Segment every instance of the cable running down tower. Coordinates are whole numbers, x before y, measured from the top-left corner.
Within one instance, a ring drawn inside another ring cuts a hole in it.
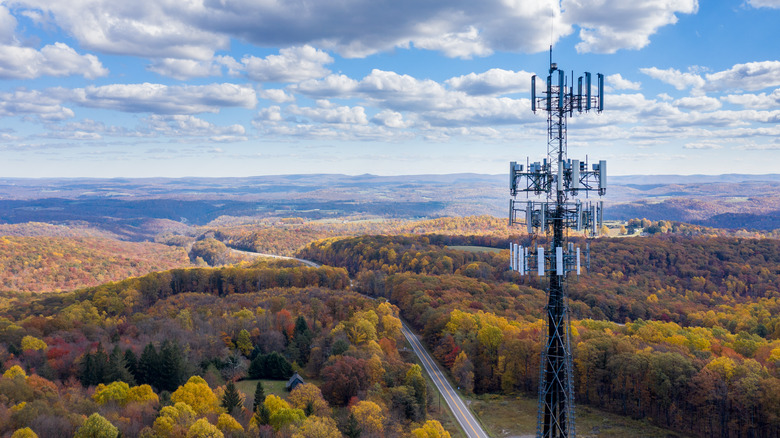
[[[575,438],[574,394],[572,370],[572,356],[566,286],[567,275],[571,273],[581,274],[582,257],[589,262],[589,246],[582,252],[568,241],[568,230],[581,231],[592,237],[597,236],[602,226],[603,202],[583,202],[576,196],[594,192],[600,196],[606,193],[606,161],[602,160],[589,166],[588,160],[569,159],[567,155],[567,117],[594,110],[600,113],[603,109],[604,76],[597,73],[595,85],[589,72],[577,78],[577,88],[575,93],[573,73],[570,78],[551,61],[544,90],[537,96],[535,74],[531,80],[531,104],[534,113],[539,109],[547,112],[548,139],[547,154],[542,162],[510,163],[510,202],[509,225],[524,224],[531,235],[553,235],[548,247],[541,245],[531,250],[515,243],[510,243],[510,267],[522,277],[533,272],[540,277],[547,277],[548,303],[546,307],[547,329],[544,335],[541,355],[537,436],[545,438]],[[526,193],[526,200],[518,201],[516,196]],[[597,94],[592,93],[593,84]]]

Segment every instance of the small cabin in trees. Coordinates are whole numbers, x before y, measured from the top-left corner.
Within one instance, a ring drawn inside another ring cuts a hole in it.
[[[301,384],[305,383],[302,377],[296,372],[294,374],[289,380],[286,385],[286,390],[291,391],[296,387]]]

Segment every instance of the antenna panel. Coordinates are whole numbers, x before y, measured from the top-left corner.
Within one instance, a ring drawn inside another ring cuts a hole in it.
[[[598,110],[599,112],[603,111],[604,99],[604,75],[600,73],[598,75]]]
[[[589,111],[591,108],[591,73],[586,71],[585,75],[586,83],[586,111]]]

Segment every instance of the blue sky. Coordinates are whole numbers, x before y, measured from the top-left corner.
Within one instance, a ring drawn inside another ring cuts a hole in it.
[[[240,176],[295,173],[404,174],[469,172],[503,174],[509,161],[542,158],[546,145],[545,116],[530,112],[530,74],[546,75],[549,44],[554,43],[554,59],[565,71],[605,73],[608,90],[603,113],[577,116],[569,124],[569,157],[608,160],[611,174],[667,174],[776,173],[780,154],[780,0],[697,1],[693,0],[510,0],[345,0],[337,2],[308,0],[68,0],[0,1],[0,177],[69,177]]]

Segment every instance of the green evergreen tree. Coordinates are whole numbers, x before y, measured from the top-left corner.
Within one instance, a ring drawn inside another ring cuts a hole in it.
[[[221,402],[221,406],[226,409],[227,413],[231,415],[233,414],[233,412],[241,407],[242,403],[240,395],[237,390],[233,381],[228,381],[226,385],[225,392],[222,398]]]
[[[87,352],[82,358],[79,364],[79,368],[77,374],[79,380],[83,386],[90,386],[95,385],[94,380],[94,359],[91,353]]]
[[[160,389],[158,372],[160,365],[160,357],[155,347],[151,342],[145,346],[138,363],[137,372],[137,381],[141,384],[148,384],[159,390]]]
[[[128,370],[138,382],[138,359],[136,355],[132,349],[127,349],[124,354],[124,358],[126,366]]]
[[[257,411],[258,406],[264,402],[265,398],[264,387],[262,381],[258,380],[254,394],[253,411]]]
[[[186,381],[187,373],[187,363],[179,344],[173,341],[165,340],[160,348],[158,373],[159,377],[159,389],[173,392]]]
[[[99,342],[96,352],[93,355],[93,366],[92,381],[91,385],[96,385],[100,383],[111,383],[108,379],[109,358],[102,346]]]
[[[295,325],[293,342],[290,349],[291,353],[291,358],[299,364],[304,365],[308,362],[309,358],[313,335],[304,317],[300,315],[296,320]]]
[[[270,424],[270,412],[268,408],[264,403],[260,403],[257,408],[256,413],[255,411],[254,417],[259,425],[266,425]]]
[[[108,356],[103,349],[101,344],[99,344],[95,353],[86,353],[81,360],[77,374],[77,377],[83,386],[94,386],[100,383],[110,383],[109,376],[109,360]]]
[[[356,418],[354,414],[350,413],[344,430],[344,435],[348,438],[358,438],[362,435],[362,431]]]
[[[121,350],[118,345],[116,345],[109,356],[106,378],[108,382],[121,381],[127,383],[131,386],[135,386],[135,378],[127,368],[124,354]]]
[[[287,379],[293,375],[292,366],[283,356],[276,352],[263,355],[258,355],[250,364],[248,371],[249,377],[253,379],[272,379],[276,380]]]

